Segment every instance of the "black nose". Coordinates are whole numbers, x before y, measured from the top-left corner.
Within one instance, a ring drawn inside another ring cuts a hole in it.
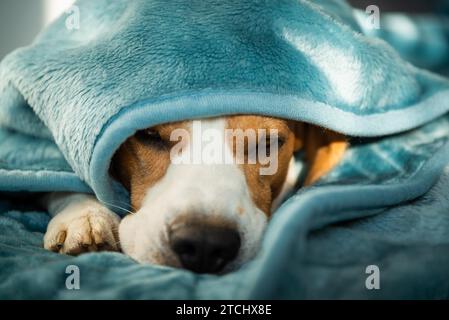
[[[227,227],[204,226],[184,226],[172,232],[170,236],[170,244],[172,249],[178,257],[182,265],[182,267],[197,273],[219,273],[229,263],[236,257],[240,247],[240,236],[234,229]]]

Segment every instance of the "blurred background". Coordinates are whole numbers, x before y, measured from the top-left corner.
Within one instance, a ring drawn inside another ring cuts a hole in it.
[[[0,59],[15,48],[29,44],[40,30],[72,5],[75,0],[0,0]],[[370,5],[376,5],[380,7],[381,11],[394,11],[423,12],[435,10],[439,4],[440,0],[350,0],[349,2],[358,7],[365,8]]]
[[[74,0],[0,0],[0,60],[8,53],[18,47],[26,45],[30,43],[42,28],[71,6]]]
[[[356,7],[365,8],[370,5],[376,5],[383,11],[393,11],[416,12],[416,13],[423,12],[429,12],[437,10],[443,1],[439,0],[378,0],[347,0],[351,3]]]

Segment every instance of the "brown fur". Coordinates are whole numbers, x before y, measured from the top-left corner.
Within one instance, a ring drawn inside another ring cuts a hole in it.
[[[127,140],[119,149],[114,158],[112,163],[113,175],[127,188],[131,195],[131,205],[134,210],[138,210],[141,206],[146,193],[151,187],[165,175],[166,171],[170,164],[170,145],[169,143],[164,147],[148,145],[144,142],[139,140],[136,135]],[[157,126],[151,129],[159,133],[164,142],[169,142],[171,132],[178,128],[183,128],[188,129],[185,122],[174,123]],[[171,142],[172,145],[177,142]]]
[[[340,161],[343,157],[349,145],[346,138],[342,135],[319,127],[308,125],[308,129],[305,134],[305,144],[307,160],[308,166],[309,164],[308,174],[304,183],[305,186],[311,185],[334,168]]]
[[[268,117],[258,116],[249,116],[244,115],[229,117],[227,122],[230,129],[240,129],[244,130],[249,129],[265,129],[268,134],[271,129],[277,129],[279,137],[284,141],[283,145],[279,147],[278,160],[278,171],[273,175],[267,175],[263,176],[259,174],[261,166],[259,163],[253,164],[249,164],[246,162],[240,166],[243,171],[254,202],[258,208],[268,215],[271,215],[271,206],[272,202],[279,194],[281,190],[287,174],[289,163],[295,149],[296,144],[294,131],[287,121]],[[236,143],[234,143],[234,154],[235,152]]]

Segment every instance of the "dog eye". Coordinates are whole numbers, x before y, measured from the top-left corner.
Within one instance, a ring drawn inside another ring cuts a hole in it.
[[[271,141],[272,143],[271,137],[267,136],[265,142],[265,150],[262,150],[262,152],[268,156],[271,156]],[[278,137],[277,140],[277,150],[274,150],[276,154],[278,151],[278,150],[282,148],[282,147],[285,143],[285,139],[282,137]],[[257,149],[258,151],[261,146],[258,143]]]
[[[147,137],[147,138],[152,139],[161,139],[160,133],[155,130],[151,129],[146,129],[148,130],[144,130],[144,132]]]
[[[285,139],[283,137],[279,137],[277,138],[278,144],[278,149],[282,148],[282,147],[285,143]],[[271,145],[271,139],[272,138],[268,137],[266,139],[266,146],[268,149]]]
[[[278,148],[281,148],[285,143],[285,139],[282,137],[278,137]]]
[[[152,129],[145,129],[147,130],[142,130],[137,132],[136,135],[137,139],[141,142],[147,144],[155,145],[160,146],[165,146],[165,143],[160,135],[156,130]]]

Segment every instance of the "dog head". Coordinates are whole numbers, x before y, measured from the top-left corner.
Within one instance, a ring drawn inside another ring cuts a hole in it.
[[[164,124],[138,132],[121,146],[112,162],[114,176],[129,190],[134,213],[125,217],[120,224],[120,240],[123,251],[137,261],[185,268],[198,273],[218,273],[233,269],[248,260],[256,253],[272,209],[273,201],[278,198],[284,185],[294,152],[304,145],[304,128],[302,124],[268,117],[240,115],[220,118]]]

